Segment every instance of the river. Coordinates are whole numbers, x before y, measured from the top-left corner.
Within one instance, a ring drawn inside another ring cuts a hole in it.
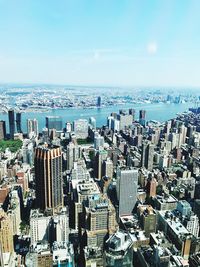
[[[86,109],[82,108],[76,109],[75,108],[59,109],[50,110],[49,112],[41,112],[43,113],[36,112],[32,112],[22,113],[22,129],[25,133],[27,131],[27,127],[26,120],[35,118],[38,120],[39,128],[40,132],[44,126],[45,128],[45,117],[49,115],[61,116],[63,121],[63,126],[64,128],[64,123],[68,121],[72,122],[77,119],[81,118],[88,119],[93,116],[96,120],[99,127],[106,124],[107,118],[111,112],[117,112],[121,109],[125,109],[134,108],[136,111],[136,119],[138,118],[139,110],[142,109],[146,110],[146,120],[156,120],[162,122],[170,119],[176,117],[176,114],[186,111],[192,106],[192,103],[171,104],[159,103],[149,104],[143,103],[141,104],[133,104],[119,105],[107,107],[103,107],[100,109]],[[5,120],[7,125],[7,133],[8,131],[8,114],[0,114],[0,120]]]

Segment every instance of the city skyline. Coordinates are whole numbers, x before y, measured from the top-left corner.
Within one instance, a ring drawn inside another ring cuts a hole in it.
[[[56,2],[50,1],[21,1],[15,2],[1,0],[0,5],[0,30],[1,34],[0,55],[0,83],[37,83],[60,84],[113,86],[192,86],[196,87],[200,86],[200,81],[198,73],[200,59],[199,38],[198,31],[200,22],[198,17],[200,5],[198,1],[137,1],[92,1],[60,1]]]

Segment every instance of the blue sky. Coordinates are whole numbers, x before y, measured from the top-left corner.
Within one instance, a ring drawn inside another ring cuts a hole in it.
[[[200,0],[195,0],[0,0],[0,82],[15,82],[71,84],[96,85],[145,86],[200,86]]]

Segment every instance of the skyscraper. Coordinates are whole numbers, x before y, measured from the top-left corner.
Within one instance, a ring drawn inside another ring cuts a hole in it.
[[[90,117],[89,120],[89,124],[92,129],[96,130],[96,119],[94,117]]]
[[[96,135],[95,133],[94,142],[94,147],[95,149],[99,149],[100,147],[103,148],[104,146],[104,137],[102,136],[98,133]]]
[[[31,138],[31,136],[38,136],[39,133],[38,128],[38,121],[35,119],[28,119],[27,122],[27,133],[29,138]]]
[[[16,114],[16,123],[17,133],[22,133],[21,124],[21,113],[19,112],[17,113]]]
[[[42,210],[45,210],[49,208],[54,211],[58,211],[63,205],[63,188],[62,183],[63,185],[62,178],[62,157],[61,148],[58,146],[50,146],[44,145],[36,148],[35,155],[35,172],[36,194],[36,199],[38,207]]]
[[[83,230],[84,235],[80,238],[83,240],[83,236],[86,235],[87,245],[89,247],[99,247],[103,248],[104,244],[105,237],[109,234],[115,233],[116,229],[116,222],[115,218],[116,216],[114,207],[109,199],[98,195],[94,195],[96,196],[87,197],[89,198],[83,203],[83,211],[79,218],[81,218],[80,225]]]
[[[62,118],[59,116],[47,116],[46,119],[46,129],[47,127],[49,132],[52,129],[56,129],[56,131],[62,131]]]
[[[9,123],[10,138],[10,139],[14,139],[15,128],[15,124],[14,111],[13,109],[12,109],[8,111]]]
[[[119,217],[125,215],[130,215],[136,203],[137,199],[137,195],[138,175],[138,171],[135,169],[127,169],[123,170],[120,170],[117,182],[117,193],[119,204]]]
[[[86,139],[88,136],[88,121],[85,119],[77,119],[79,120],[75,120],[73,124],[74,131],[77,138],[78,139]]]
[[[6,125],[5,121],[1,120],[3,121],[0,121],[0,140],[7,138],[6,137]]]
[[[13,229],[12,222],[11,220],[3,210],[0,210],[0,243],[2,247],[2,251],[3,253],[8,252],[12,252],[14,251],[13,242]]]
[[[97,107],[101,107],[101,98],[102,97],[98,96],[97,101]]]
[[[129,115],[132,115],[133,121],[135,121],[135,109],[130,108],[129,111]]]
[[[139,113],[139,122],[144,128],[146,124],[146,111],[144,110],[140,110]]]
[[[145,167],[146,169],[151,170],[153,169],[154,150],[154,145],[152,144],[148,141],[144,141],[142,145],[141,163],[141,167]]]

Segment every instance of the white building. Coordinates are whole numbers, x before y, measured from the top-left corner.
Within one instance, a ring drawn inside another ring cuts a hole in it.
[[[96,133],[94,139],[94,147],[95,149],[99,149],[100,147],[103,148],[104,146],[104,137],[102,136],[98,133]]]
[[[88,136],[88,121],[85,119],[77,119],[79,120],[75,120],[74,123],[74,131],[77,139],[86,139]]]
[[[30,230],[31,240],[31,244],[34,244],[38,242],[39,241],[48,241],[49,237],[49,223],[51,219],[51,217],[49,216],[45,216],[41,213],[39,213],[39,210],[31,210],[30,223]]]
[[[28,138],[37,137],[39,133],[38,126],[38,121],[35,119],[28,119],[27,122],[27,130]]]
[[[199,232],[199,220],[197,216],[198,215],[193,215],[195,214],[191,215],[189,220],[187,222],[186,229],[197,238],[198,238]]]

